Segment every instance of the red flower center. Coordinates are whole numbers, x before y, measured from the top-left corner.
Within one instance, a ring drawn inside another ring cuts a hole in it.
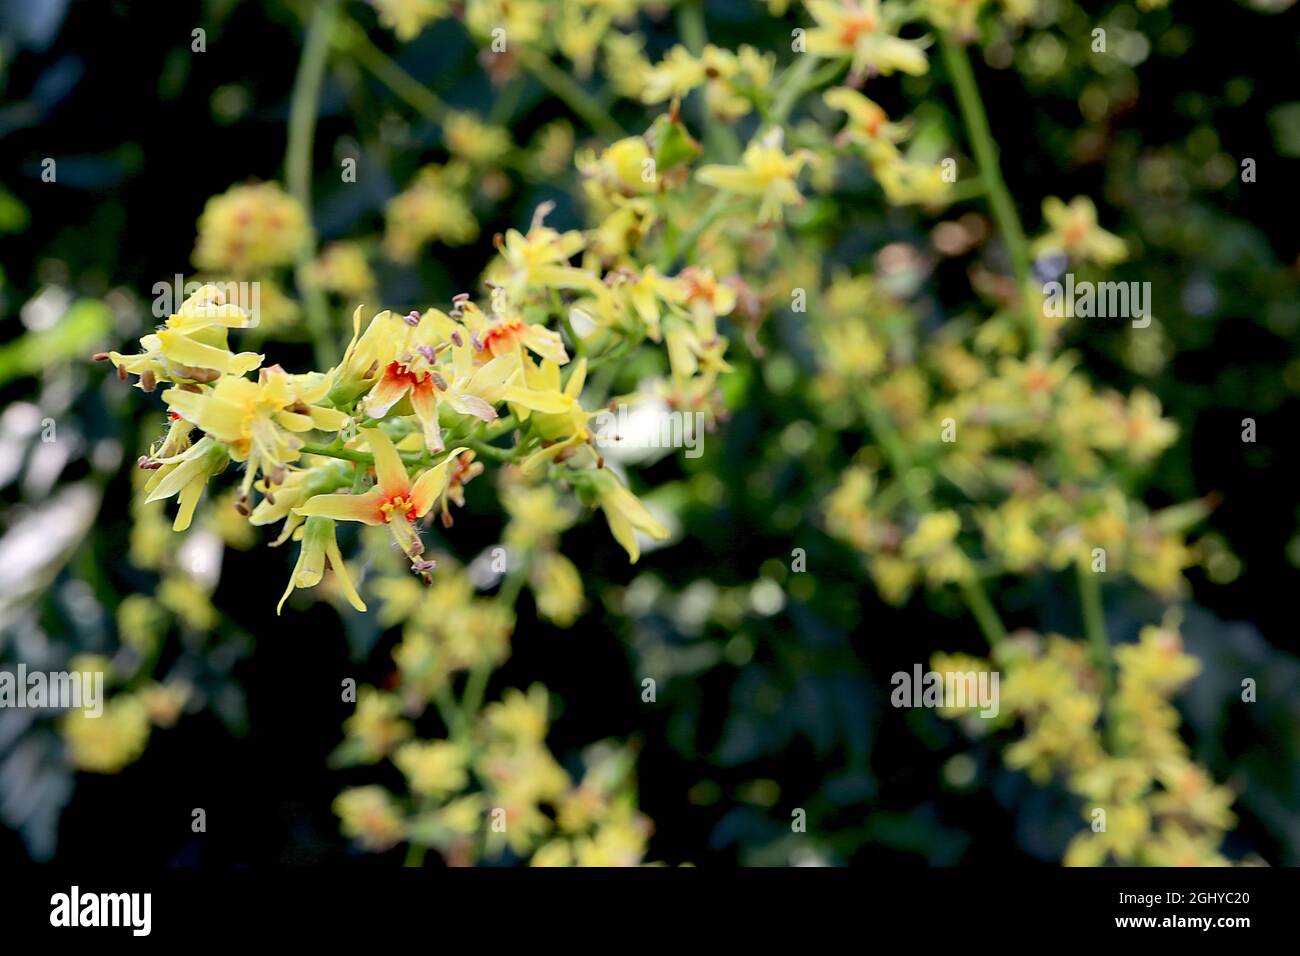
[[[386,374],[389,378],[410,386],[413,388],[423,383],[430,375],[426,372],[415,372],[400,362],[394,361],[387,367]]]
[[[516,318],[496,323],[485,335],[482,340],[482,350],[491,354],[495,357],[512,346],[518,333],[523,329],[524,323]]]

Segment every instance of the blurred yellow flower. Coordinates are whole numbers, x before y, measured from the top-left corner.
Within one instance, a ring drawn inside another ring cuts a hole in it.
[[[244,278],[269,269],[292,264],[311,241],[311,232],[306,213],[298,202],[284,192],[278,184],[269,182],[237,186],[208,201],[198,222],[198,238],[192,259],[196,267]]]

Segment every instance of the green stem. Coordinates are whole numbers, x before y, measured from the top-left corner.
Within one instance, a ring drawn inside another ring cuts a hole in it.
[[[684,44],[689,52],[696,57],[700,56],[707,42],[707,34],[702,4],[701,0],[689,0],[678,8],[677,22],[679,31]]]
[[[922,514],[933,510],[933,504],[927,492],[912,480],[910,456],[905,443],[884,408],[876,402],[868,389],[863,389],[859,394],[860,405],[874,436],[884,452],[896,477],[913,509]],[[958,582],[964,598],[980,630],[990,647],[996,647],[1006,639],[1007,631],[973,565],[969,573]]]
[[[778,126],[784,123],[801,95],[809,88],[809,81],[819,62],[819,57],[805,53],[800,55],[798,62],[787,69],[778,82],[778,89],[773,107],[768,115],[769,125]]]
[[[456,736],[462,733],[462,717],[457,707],[449,685],[442,685],[435,690],[433,694],[435,705],[449,735]]]
[[[525,85],[524,77],[517,75],[509,81],[501,92],[496,95],[488,119],[489,124],[508,127],[517,107]]]
[[[464,441],[467,446],[473,450],[481,457],[504,463],[514,461],[515,449],[506,449],[495,446],[474,437],[467,437]]]
[[[339,0],[320,0],[313,9],[292,93],[288,125],[289,129],[285,163],[288,192],[299,202],[310,222],[312,214],[312,152],[321,91],[328,57],[330,38],[338,18]],[[333,365],[334,344],[331,340],[328,303],[323,292],[307,279],[307,269],[314,255],[314,241],[300,252],[297,265],[298,287],[304,299],[307,321],[314,345],[316,364],[323,369]]]
[[[474,722],[482,706],[488,682],[492,672],[490,667],[484,662],[479,662],[470,669],[457,713],[456,725],[453,735],[454,739],[464,742],[473,728]],[[508,573],[497,595],[497,600],[513,608],[526,578],[521,568]]]
[[[507,415],[484,427],[478,437],[485,441],[491,441],[514,430],[518,425],[514,415]]]
[[[575,358],[585,358],[586,348],[584,341],[577,334],[573,326],[570,318],[567,312],[561,311],[559,314],[559,320],[571,342],[574,350]]]
[[[417,868],[423,866],[424,861],[428,848],[423,845],[413,843],[409,845],[408,850],[403,866]]]
[[[366,465],[374,466],[373,454],[348,448],[340,442],[325,444],[306,442],[301,446],[300,453],[334,458]],[[412,467],[430,466],[437,463],[437,459],[446,452],[431,455],[426,452],[399,452],[399,456],[405,465]]]
[[[708,116],[707,109],[701,94],[697,94],[703,126],[703,136],[707,155],[716,162],[731,163],[740,155],[741,149],[733,127],[727,123]],[[677,24],[679,33],[686,48],[694,57],[700,57],[708,43],[708,36],[705,21],[703,0],[689,0],[677,8]]]
[[[1100,580],[1095,572],[1081,562],[1076,565],[1085,635],[1091,647],[1094,663],[1101,678],[1103,700],[1108,702],[1114,690],[1114,678],[1111,646],[1105,620]]]
[[[488,681],[492,670],[487,664],[481,662],[474,665],[469,672],[459,709],[460,717],[459,735],[463,739],[472,727],[475,718],[482,705]]]
[[[719,192],[714,197],[712,201],[683,237],[680,248],[667,250],[661,255],[658,267],[660,272],[668,272],[676,261],[686,262],[693,253],[695,246],[705,231],[717,221],[722,215],[743,207],[743,204],[732,203],[733,198],[730,194]]]
[[[348,449],[338,445],[324,445],[317,443],[304,443],[300,450],[302,454],[309,454],[334,458],[373,466],[373,456],[369,453]]]
[[[359,28],[354,28],[350,37],[350,49],[362,66],[389,88],[392,93],[423,116],[439,124],[443,124],[453,111],[446,103],[373,44]]]
[[[567,73],[559,69],[546,57],[531,51],[518,51],[517,55],[520,63],[552,93],[567,104],[574,113],[581,118],[597,133],[611,140],[617,140],[625,137],[626,133],[601,105]]]
[[[972,567],[970,574],[962,579],[960,585],[965,599],[981,631],[989,645],[994,648],[1003,642],[1007,636],[1006,630],[982,583]]]
[[[955,90],[960,110],[997,226],[1007,246],[1019,293],[1026,302],[1029,289],[1031,257],[1026,237],[1013,201],[1001,172],[998,152],[969,59],[964,49],[945,35],[940,41],[947,70]],[[1039,336],[1038,324],[1024,307],[1027,342],[1031,350],[1037,348]]]
[[[805,85],[805,89],[816,89],[822,86],[827,85],[837,80],[844,71],[848,69],[849,64],[847,60],[839,59],[826,64],[823,68],[811,76]]]

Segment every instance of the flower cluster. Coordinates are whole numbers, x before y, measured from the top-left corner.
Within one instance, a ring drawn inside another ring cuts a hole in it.
[[[502,240],[500,257],[487,270],[494,307],[487,313],[467,296],[458,297],[450,312],[377,313],[363,324],[363,308],[355,311],[353,336],[337,365],[325,371],[291,374],[255,353],[231,353],[226,332],[251,325],[249,315],[212,284],[196,292],[161,329],[142,338],[140,354],[105,356],[147,392],[161,387],[171,426],[140,464],[150,472],[146,500],[179,499],[175,530],[186,530],[208,480],[233,462],[243,467],[236,507],[256,526],[283,520],[279,541],[299,540],[302,548],[289,587],[314,587],[329,566],[339,575],[350,604],[364,611],[335,541],[336,522],[345,521],[386,528],[415,571],[427,576],[434,563],[425,559],[419,528],[436,511],[450,524],[450,502],[472,475],[472,445],[513,433],[511,449],[490,445],[488,454],[515,461],[526,477],[548,473],[581,491],[604,511],[615,536],[635,561],[640,551],[637,533],[662,538],[668,532],[603,464],[587,425],[592,413],[580,404],[588,364],[585,356],[572,363],[561,335],[545,323],[557,313],[581,315],[589,334],[570,343],[583,349],[629,335],[665,340],[677,381],[688,394],[700,394],[691,382],[717,374],[723,344],[713,330],[716,296],[700,302],[699,277],[667,278],[650,269],[641,277],[624,268],[605,280],[568,263],[587,243],[581,232],[559,233],[543,225],[540,217],[526,234],[511,230]],[[569,290],[567,306],[553,295],[557,289]],[[552,559],[550,575],[567,576]]]
[[[999,724],[1022,723],[1025,734],[1006,749],[1006,762],[1042,784],[1058,774],[1082,801],[1083,817],[1092,825],[1073,839],[1064,858],[1065,865],[1094,866],[1105,864],[1164,866],[1228,865],[1218,848],[1234,822],[1232,789],[1215,784],[1205,770],[1189,759],[1187,746],[1177,732],[1179,717],[1169,699],[1201,670],[1198,661],[1183,652],[1181,638],[1172,621],[1144,628],[1137,643],[1116,649],[1117,681],[1113,696],[1103,693],[1103,678],[1083,643],[1056,635],[1017,634],[995,649],[990,662],[938,654],[931,663],[938,671],[980,671],[996,667],[1003,675]]]
[[[404,781],[409,795],[399,798],[381,786],[370,785],[344,790],[334,803],[345,833],[370,850],[381,851],[406,841],[417,858],[432,847],[451,865],[467,865],[506,854],[535,866],[635,866],[643,860],[650,822],[636,811],[631,751],[607,743],[594,745],[584,753],[584,773],[576,780],[556,761],[544,743],[549,728],[547,690],[536,683],[526,693],[508,690],[501,700],[484,708],[472,726],[460,726],[448,740],[414,740],[410,725],[399,716],[399,699],[376,691],[360,698],[356,715],[348,721],[345,749],[356,755],[356,762],[391,761]]]

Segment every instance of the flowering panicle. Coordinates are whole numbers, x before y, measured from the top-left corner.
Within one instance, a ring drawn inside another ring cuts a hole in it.
[[[335,367],[293,375],[278,365],[262,366],[262,355],[230,352],[226,332],[252,326],[249,316],[212,284],[192,295],[158,332],[143,337],[140,355],[104,355],[149,392],[159,387],[171,423],[166,436],[140,463],[149,472],[145,500],[180,499],[175,530],[188,529],[208,481],[233,463],[242,470],[235,505],[254,527],[284,521],[276,543],[299,541],[299,555],[280,607],[296,588],[315,588],[332,568],[342,595],[358,611],[366,607],[336,542],[336,521],[383,527],[415,572],[428,578],[436,562],[426,557],[420,531],[436,511],[450,527],[452,505],[463,501],[463,486],[485,467],[479,455],[512,460],[534,479],[561,464],[553,479],[593,490],[616,538],[635,560],[641,551],[636,534],[664,538],[668,532],[604,466],[587,425],[592,413],[581,405],[588,358],[571,362],[570,347],[587,348],[582,338],[567,342],[547,321],[569,310],[586,310],[595,326],[631,339],[665,340],[674,372],[684,380],[702,373],[711,380],[726,367],[714,318],[731,308],[704,274],[669,280],[650,268],[643,278],[622,269],[603,278],[571,262],[588,244],[581,231],[561,233],[543,225],[544,207],[527,233],[508,231],[485,275],[492,305],[486,310],[466,296],[457,297],[450,312],[377,313],[364,323],[364,306],[354,309],[352,338]],[[570,618],[582,595],[571,565],[550,549],[538,559],[534,581],[547,580],[566,596],[549,605],[556,619]],[[510,449],[491,442],[513,434]]]

